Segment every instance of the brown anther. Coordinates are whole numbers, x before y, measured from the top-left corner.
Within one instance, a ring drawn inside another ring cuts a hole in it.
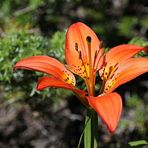
[[[96,49],[95,56],[95,60],[97,58],[98,52]]]
[[[75,43],[75,50],[78,51],[78,43]]]
[[[88,43],[91,43],[91,38],[92,37],[88,36],[87,35],[86,40]]]
[[[103,48],[103,41],[101,41],[99,45],[99,49]]]
[[[82,54],[80,50],[79,53],[79,59],[82,59]]]

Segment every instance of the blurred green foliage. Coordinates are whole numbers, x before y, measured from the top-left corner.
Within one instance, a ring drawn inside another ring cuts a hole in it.
[[[33,27],[39,27],[44,35],[50,35],[58,30],[63,30],[63,28],[67,28],[71,23],[78,21],[82,21],[92,27],[100,37],[107,45],[112,46],[122,43],[127,43],[131,39],[136,36],[144,38],[147,38],[148,22],[148,17],[145,12],[145,5],[144,1],[139,2],[137,1],[116,1],[98,0],[94,1],[90,0],[84,1],[86,0],[74,0],[76,1],[70,0],[25,0],[21,1],[17,0],[4,0],[0,2],[0,23],[3,29],[11,27],[11,23],[24,26],[24,25],[28,24]]]
[[[42,36],[37,33],[34,33],[30,31],[32,30],[22,29],[14,29],[15,27],[11,30],[9,30],[3,34],[3,35],[0,39],[0,65],[1,69],[0,74],[0,91],[8,92],[5,94],[5,98],[9,99],[13,99],[14,101],[19,99],[25,97],[26,93],[28,94],[29,92],[30,96],[32,96],[36,94],[36,89],[35,89],[37,78],[42,77],[40,76],[44,75],[38,72],[34,72],[22,70],[13,71],[14,64],[18,61],[26,57],[32,56],[35,55],[48,55],[52,56],[56,58],[62,62],[64,62],[64,52],[63,47],[64,49],[65,32],[56,32],[50,39]],[[42,92],[42,97],[44,98],[51,97],[52,95],[52,100],[55,101],[59,99],[60,100],[65,93],[62,92],[65,90],[59,89],[60,90],[54,89],[50,93],[46,90]],[[14,94],[15,91],[15,96]]]
[[[125,117],[121,119],[121,126],[123,129],[124,131],[128,126],[131,131],[135,129],[139,129],[138,130],[142,135],[146,135],[146,132],[148,131],[145,130],[147,127],[146,123],[148,122],[147,113],[148,115],[148,110],[147,105],[143,99],[143,98],[138,97],[135,93],[135,95],[132,95],[126,98],[126,112],[124,112],[123,116]],[[128,132],[130,132],[129,130]]]
[[[0,62],[1,71],[0,74],[0,79],[1,81],[5,81],[7,80],[9,81],[13,74],[13,67],[16,62],[26,57],[36,55],[40,55],[45,54],[47,49],[49,48],[49,44],[47,41],[47,40],[40,36],[35,36],[26,31],[21,29],[16,32],[16,29],[15,31],[5,32],[4,36],[0,39]]]
[[[4,0],[0,1],[0,10],[1,8],[0,15],[0,24],[4,24],[6,25],[5,28],[9,27],[10,23],[7,22],[13,21],[14,24],[14,20],[15,21],[19,24],[23,25],[27,23],[29,23],[33,25],[35,25],[35,19],[31,16],[36,14],[35,13],[34,11],[38,8],[37,7],[42,4],[42,0],[25,0],[21,1],[17,0]]]
[[[133,39],[129,41],[129,44],[133,44],[142,46],[147,47],[148,45],[148,41],[144,40],[143,39],[138,37],[134,37]]]
[[[138,46],[148,47],[148,41],[145,40],[139,37],[135,37],[129,41],[129,44],[140,45]],[[135,56],[137,57],[148,57],[148,52],[144,51],[142,51]]]
[[[25,101],[33,106],[37,106],[38,110],[43,110],[49,107],[49,103],[50,101],[54,102],[55,108],[59,106],[56,103],[71,95],[70,91],[66,91],[62,89],[56,89],[50,88],[38,93],[35,88],[37,80],[44,74],[37,72],[22,70],[13,71],[13,67],[16,62],[26,57],[34,55],[49,55],[59,60],[63,63],[65,63],[64,51],[65,31],[71,23],[81,21],[85,23],[95,30],[95,31],[104,43],[105,48],[109,49],[114,46],[127,43],[144,46],[148,46],[148,17],[145,12],[146,9],[144,0],[139,1],[137,0],[133,1],[127,0],[123,1],[105,0],[74,0],[21,0],[23,1],[15,0],[1,0],[0,3],[0,94],[7,104],[11,104],[18,101],[18,102]],[[123,98],[125,98],[123,117],[125,118],[121,119],[119,131],[123,134],[121,139],[118,137],[117,143],[126,143],[132,139],[136,140],[132,135],[138,136],[144,139],[148,140],[146,136],[147,134],[148,124],[147,113],[148,115],[146,96],[147,98],[147,85],[144,85],[138,81],[140,83],[133,84],[129,84],[127,90],[121,90]],[[86,89],[83,81],[76,76],[77,82],[81,89]],[[139,57],[147,57],[148,55],[146,52],[142,52],[137,55]],[[131,89],[134,93],[128,97],[126,95]],[[145,76],[142,82],[147,83]],[[96,86],[97,90],[99,89],[98,83]],[[29,99],[32,99],[31,103]],[[115,147],[114,143],[112,147]]]

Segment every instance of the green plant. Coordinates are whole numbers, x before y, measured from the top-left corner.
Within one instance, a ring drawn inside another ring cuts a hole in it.
[[[65,37],[64,39],[65,32],[57,32],[50,38],[52,39],[46,38],[36,33],[32,33],[28,30],[19,28],[19,29],[14,28],[10,30],[7,30],[2,38],[0,38],[0,65],[1,69],[0,74],[0,90],[1,92],[5,92],[5,98],[10,99],[17,100],[21,98],[28,93],[32,96],[36,94],[37,96],[35,89],[36,84],[33,80],[38,78],[38,76],[42,75],[39,72],[35,73],[23,71],[22,72],[18,71],[14,73],[13,72],[13,66],[16,62],[17,61],[21,59],[29,56],[40,55],[51,55],[57,58],[62,61],[64,60],[63,58],[64,52],[63,48],[64,42]],[[53,101],[57,100],[54,98],[61,99],[59,96],[63,94],[63,90],[58,90],[58,93],[55,93],[55,90],[51,91],[47,94],[48,90],[47,90],[42,93],[42,97],[44,98],[52,96],[49,94],[52,94]],[[33,83],[28,83],[28,79],[32,82]],[[25,73],[25,79],[22,79],[24,76]],[[19,88],[21,84],[22,88]],[[18,76],[20,76],[19,78],[18,80]]]

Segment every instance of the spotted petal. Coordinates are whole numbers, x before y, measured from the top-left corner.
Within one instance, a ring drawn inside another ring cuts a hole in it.
[[[128,44],[122,44],[124,45],[119,45],[110,49],[106,54],[105,57],[106,62],[109,63],[109,62],[113,64],[112,65],[116,64],[117,63],[121,63],[122,61],[126,61],[128,59],[132,57],[136,54],[140,52],[141,52],[141,51],[146,49],[146,47],[134,45]]]
[[[102,73],[106,72],[109,73],[109,70],[112,66],[112,68],[117,67],[120,63],[124,62],[135,55],[143,50],[145,50],[146,52],[147,47],[140,46],[127,44],[122,44],[124,45],[120,45],[112,48],[102,57],[100,61],[104,61],[102,62],[103,64],[102,68],[99,71],[100,76],[105,75]]]
[[[109,130],[109,131],[113,133],[114,132],[116,128],[121,114],[122,108],[122,100],[119,94],[115,93],[108,93],[110,94],[101,95],[103,96],[94,97],[92,96],[88,97],[88,100],[91,107],[99,114],[101,118],[107,126]]]
[[[50,74],[59,79],[69,84],[71,84],[75,85],[75,78],[73,74],[69,71],[68,71],[64,65],[57,60],[51,57],[45,56],[33,56],[26,58],[20,61],[15,64],[14,69],[26,69],[30,70],[39,71],[45,73]]]
[[[95,62],[96,56],[98,60],[99,58],[102,54],[103,50],[101,46],[101,42],[97,37],[96,35],[89,27],[82,23],[78,22],[70,26],[67,32],[66,37],[65,49],[67,50],[65,51],[66,57],[66,61],[68,65],[71,70],[72,71],[83,78],[88,77],[89,73],[89,67],[90,65],[94,66],[97,62],[96,60]]]
[[[86,97],[86,92],[82,90],[77,89],[75,86],[68,84],[65,82],[60,80],[53,77],[50,77],[46,76],[41,78],[40,78],[38,82],[37,87],[38,90],[42,90],[48,87],[53,87],[62,88],[73,91],[79,98],[81,102],[85,104],[86,106],[87,104],[87,102],[85,98],[86,98],[85,95]]]
[[[129,59],[122,64],[115,73],[112,79],[107,81],[105,85],[105,88],[104,89],[108,87],[106,86],[110,84],[113,79],[115,79],[115,83],[114,84],[110,89],[106,90],[103,91],[110,93],[108,92],[111,92],[119,86],[133,79],[146,72],[148,72],[148,58],[132,58],[130,59]]]

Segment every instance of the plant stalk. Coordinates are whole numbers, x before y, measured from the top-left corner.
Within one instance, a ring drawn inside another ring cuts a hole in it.
[[[95,111],[90,109],[87,109],[87,114],[85,119],[85,123],[88,125],[85,125],[84,138],[84,148],[98,148],[98,120],[97,115]]]

